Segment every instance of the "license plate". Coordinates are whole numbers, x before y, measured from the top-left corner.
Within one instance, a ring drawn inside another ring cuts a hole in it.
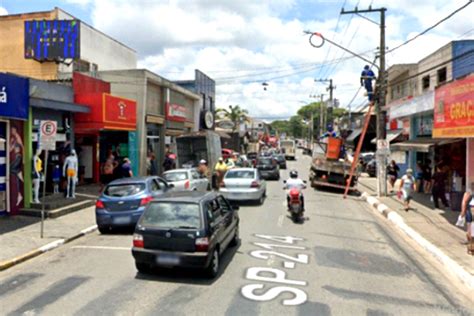
[[[174,265],[178,265],[180,262],[180,258],[175,255],[164,254],[162,255],[158,255],[156,259],[157,264],[166,265],[170,265],[170,266]]]
[[[118,224],[126,224],[131,223],[131,219],[130,216],[117,216],[119,217],[114,217],[113,219],[113,223]]]

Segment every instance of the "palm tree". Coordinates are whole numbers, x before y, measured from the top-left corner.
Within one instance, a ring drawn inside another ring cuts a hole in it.
[[[248,110],[244,109],[243,109],[238,105],[234,105],[236,106],[229,105],[229,109],[221,108],[216,109],[216,113],[221,115],[224,118],[232,122],[233,124],[232,133],[234,133],[240,125],[240,123],[244,122],[248,122],[249,120]]]

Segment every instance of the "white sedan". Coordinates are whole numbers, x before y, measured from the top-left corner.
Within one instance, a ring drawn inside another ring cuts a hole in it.
[[[232,169],[226,172],[223,180],[223,184],[220,189],[220,193],[230,201],[254,201],[261,205],[264,201],[266,194],[266,182],[262,178],[259,171],[253,168],[239,168],[235,169]]]
[[[209,182],[207,178],[203,177],[198,173],[196,169],[173,169],[163,173],[163,178],[169,183],[174,185],[173,191],[207,191]]]

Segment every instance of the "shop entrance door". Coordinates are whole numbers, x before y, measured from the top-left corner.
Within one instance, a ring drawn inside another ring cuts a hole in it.
[[[0,121],[0,215],[6,215],[7,211],[7,182],[6,184],[7,179],[6,174],[7,176],[7,148],[8,142],[7,127],[7,123],[3,121]]]

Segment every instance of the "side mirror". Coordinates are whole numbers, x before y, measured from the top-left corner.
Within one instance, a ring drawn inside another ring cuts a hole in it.
[[[174,184],[170,183],[168,185],[169,188],[173,188],[176,186]]]

